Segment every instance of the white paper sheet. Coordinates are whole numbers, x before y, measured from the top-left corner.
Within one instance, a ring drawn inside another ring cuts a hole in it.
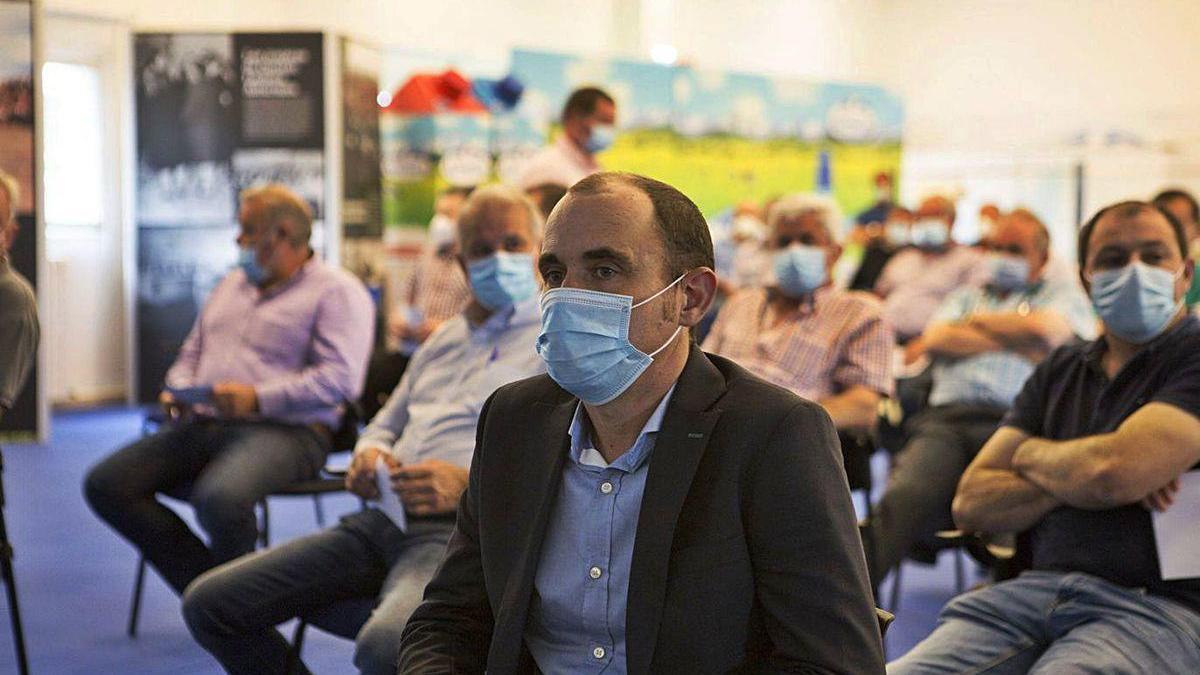
[[[1163,580],[1183,579],[1200,577],[1200,480],[1200,470],[1182,474],[1179,480],[1179,490],[1172,505],[1164,512],[1154,512],[1152,516],[1158,556]]]
[[[377,459],[375,469],[376,481],[380,497],[377,503],[378,508],[393,521],[396,526],[403,532],[407,530],[406,514],[399,496],[392,490],[388,467],[381,455]]]

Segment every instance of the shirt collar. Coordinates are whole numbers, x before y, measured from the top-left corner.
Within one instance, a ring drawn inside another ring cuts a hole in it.
[[[579,148],[569,139],[565,132],[561,133],[556,141],[556,146],[573,162],[590,170],[595,170],[599,166],[594,157],[585,153]]]
[[[677,381],[667,392],[641,430],[637,439],[632,447],[612,464],[608,464],[596,448],[592,437],[591,426],[582,403],[578,404],[569,430],[571,441],[570,457],[579,465],[600,468],[612,468],[628,473],[634,472],[645,462],[653,448],[653,441],[660,429],[665,412],[677,384]]]
[[[259,292],[260,297],[265,298],[273,297],[281,294],[293,287],[297,285],[321,263],[315,251],[313,251],[308,258],[293,275],[283,282],[265,291],[260,289],[246,278],[245,283]]]
[[[1150,341],[1144,344],[1130,360],[1130,364],[1144,355],[1151,354],[1165,345],[1173,341],[1178,336],[1190,333],[1200,327],[1200,323],[1194,315],[1188,313],[1176,325]],[[1103,335],[1085,346],[1083,357],[1086,362],[1096,367],[1100,367],[1100,361],[1107,350],[1107,343]]]

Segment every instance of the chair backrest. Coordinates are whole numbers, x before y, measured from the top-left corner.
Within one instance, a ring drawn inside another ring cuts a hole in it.
[[[838,434],[843,456],[843,462],[849,485],[850,490],[864,490],[870,493],[872,482],[870,460],[875,450],[875,446],[869,434],[839,430]]]
[[[879,625],[881,638],[885,636],[888,628],[895,619],[895,615],[879,608],[875,608],[876,617]]]
[[[362,409],[358,402],[345,401],[342,406],[343,412],[339,426],[334,432],[332,438],[332,444],[334,452],[353,449],[357,443],[359,429],[362,422]]]

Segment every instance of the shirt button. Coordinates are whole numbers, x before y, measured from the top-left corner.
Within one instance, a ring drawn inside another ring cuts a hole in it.
[[[605,495],[610,494],[613,490],[613,486],[611,482],[605,481],[607,482],[602,483],[600,487],[600,491]]]
[[[599,659],[603,659],[606,654],[605,648],[598,646],[594,648],[593,653],[594,658]]]
[[[599,579],[602,575],[602,570],[598,567],[592,566],[589,571],[589,575],[591,579]]]

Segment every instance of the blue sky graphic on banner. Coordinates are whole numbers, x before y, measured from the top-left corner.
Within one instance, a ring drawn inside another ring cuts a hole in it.
[[[590,84],[602,85],[618,102],[620,128],[639,129],[670,126],[683,135],[731,134],[752,139],[793,138],[814,142],[832,140],[850,143],[898,142],[903,122],[903,108],[899,98],[874,85],[814,82],[746,74],[662,66],[650,63],[519,50],[513,53],[512,73],[527,86],[522,108],[533,117],[551,123],[556,122],[563,102],[573,88]]]

